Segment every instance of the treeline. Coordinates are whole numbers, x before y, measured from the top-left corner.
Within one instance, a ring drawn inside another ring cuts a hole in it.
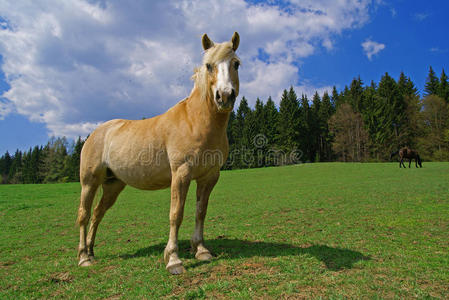
[[[443,70],[439,78],[430,67],[425,87],[424,96],[421,98],[415,85],[403,72],[397,80],[386,73],[378,83],[372,82],[366,86],[360,78],[356,78],[340,92],[334,87],[331,93],[326,92],[321,96],[316,92],[310,100],[306,95],[298,96],[293,88],[283,91],[279,108],[270,97],[265,103],[258,98],[254,108],[249,107],[247,100],[243,97],[236,111],[231,113],[227,130],[230,144],[230,155],[223,169],[233,169],[259,167],[305,162],[344,161],[348,162],[371,161],[388,161],[390,154],[405,145],[418,150],[424,160],[449,161],[449,87],[448,78]],[[64,138],[53,138],[44,146],[36,146],[24,152],[18,150],[12,155],[7,152],[0,158],[0,183],[41,183],[79,181],[79,158],[84,141],[80,138],[75,142],[70,143]]]
[[[415,85],[403,72],[397,81],[387,73],[382,77],[379,83],[372,82],[365,86],[360,77],[356,78],[340,92],[334,87],[331,93],[325,92],[322,97],[316,92],[311,100],[305,95],[298,96],[293,89],[284,90],[278,110],[271,97],[265,103],[257,99],[254,109],[250,108],[246,99],[242,99],[236,113],[232,113],[228,128],[228,135],[230,142],[230,156],[225,168],[232,169],[269,166],[301,161],[306,162],[341,161],[353,162],[366,161],[388,161],[391,153],[403,146],[408,146],[419,151],[424,160],[449,160],[449,87],[448,78],[443,70],[439,79],[430,66],[423,98],[421,98]]]
[[[66,182],[79,181],[79,170],[80,154],[84,141],[80,138],[75,142],[70,143],[64,138],[51,138],[47,145],[43,146],[36,146],[24,152],[17,149],[13,156],[6,152],[0,159],[0,182],[4,184],[7,183],[43,183]]]

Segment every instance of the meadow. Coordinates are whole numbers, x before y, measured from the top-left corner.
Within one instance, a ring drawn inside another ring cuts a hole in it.
[[[343,298],[449,298],[449,163],[425,163],[423,168],[399,169],[397,163],[321,163],[246,170],[224,171],[211,197],[205,228],[206,244],[215,256],[211,262],[197,262],[189,251],[189,240],[194,227],[195,182],[190,187],[183,224],[180,230],[180,256],[187,270],[186,274],[171,276],[165,269],[162,253],[168,238],[169,190],[146,192],[127,187],[100,224],[95,250],[97,261],[90,269],[77,267],[77,250],[79,231],[75,223],[80,191],[79,183],[36,185],[0,185],[0,299],[56,298],[104,298],[108,299],[159,298],[191,299],[200,298]]]

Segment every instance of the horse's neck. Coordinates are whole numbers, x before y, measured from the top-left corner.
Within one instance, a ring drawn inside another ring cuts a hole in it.
[[[195,87],[186,103],[188,112],[187,112],[189,116],[192,116],[191,119],[193,126],[198,126],[198,129],[202,129],[205,131],[209,131],[216,136],[221,133],[225,134],[226,132],[228,122],[230,113],[219,113],[217,110],[215,105],[212,100],[207,98],[203,99],[200,96],[200,91]]]

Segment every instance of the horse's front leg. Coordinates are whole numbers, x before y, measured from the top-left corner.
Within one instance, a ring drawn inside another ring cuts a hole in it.
[[[207,211],[208,202],[210,194],[213,188],[217,182],[219,176],[219,172],[215,171],[206,178],[197,181],[197,191],[196,214],[196,219],[195,230],[193,235],[191,239],[191,244],[192,250],[195,254],[195,258],[202,261],[209,260],[213,257],[210,252],[204,245],[204,240],[203,236],[204,230],[204,222]]]
[[[185,164],[172,171],[171,194],[170,217],[170,230],[168,242],[164,252],[164,260],[166,264],[166,269],[172,274],[180,274],[186,271],[185,270],[178,256],[178,231],[183,219],[184,205],[190,182],[190,167],[186,164]]]
[[[409,159],[409,169],[411,166],[412,159]]]

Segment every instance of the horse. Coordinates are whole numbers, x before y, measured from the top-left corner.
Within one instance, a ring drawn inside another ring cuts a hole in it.
[[[204,51],[202,65],[194,69],[194,86],[189,96],[172,107],[162,114],[149,119],[137,120],[114,119],[102,124],[92,132],[86,141],[81,152],[80,171],[81,194],[77,220],[80,228],[80,239],[78,251],[79,266],[91,266],[94,262],[94,244],[98,227],[106,212],[115,202],[119,194],[127,185],[144,190],[156,190],[171,187],[171,195],[169,219],[169,238],[164,251],[164,259],[168,273],[179,274],[186,272],[178,255],[178,231],[183,219],[185,201],[191,180],[197,180],[196,199],[196,224],[191,240],[191,246],[196,259],[203,261],[212,259],[211,252],[205,247],[203,235],[204,223],[210,194],[219,179],[220,169],[228,157],[229,147],[226,131],[229,117],[239,92],[239,80],[238,71],[240,60],[236,53],[240,40],[239,34],[235,31],[231,40],[223,43],[214,43],[205,33],[202,37],[202,44]],[[92,204],[97,191],[101,185],[103,192],[90,221]],[[90,223],[88,233],[86,226]]]
[[[399,150],[391,154],[390,159],[394,156],[398,154],[399,154],[400,160],[399,166],[401,169],[402,165],[405,169],[406,167],[403,162],[404,158],[409,159],[409,168],[410,168],[412,160],[413,159],[415,159],[415,167],[418,168],[418,164],[422,169],[422,161],[417,151],[411,149],[407,147],[404,147]]]

